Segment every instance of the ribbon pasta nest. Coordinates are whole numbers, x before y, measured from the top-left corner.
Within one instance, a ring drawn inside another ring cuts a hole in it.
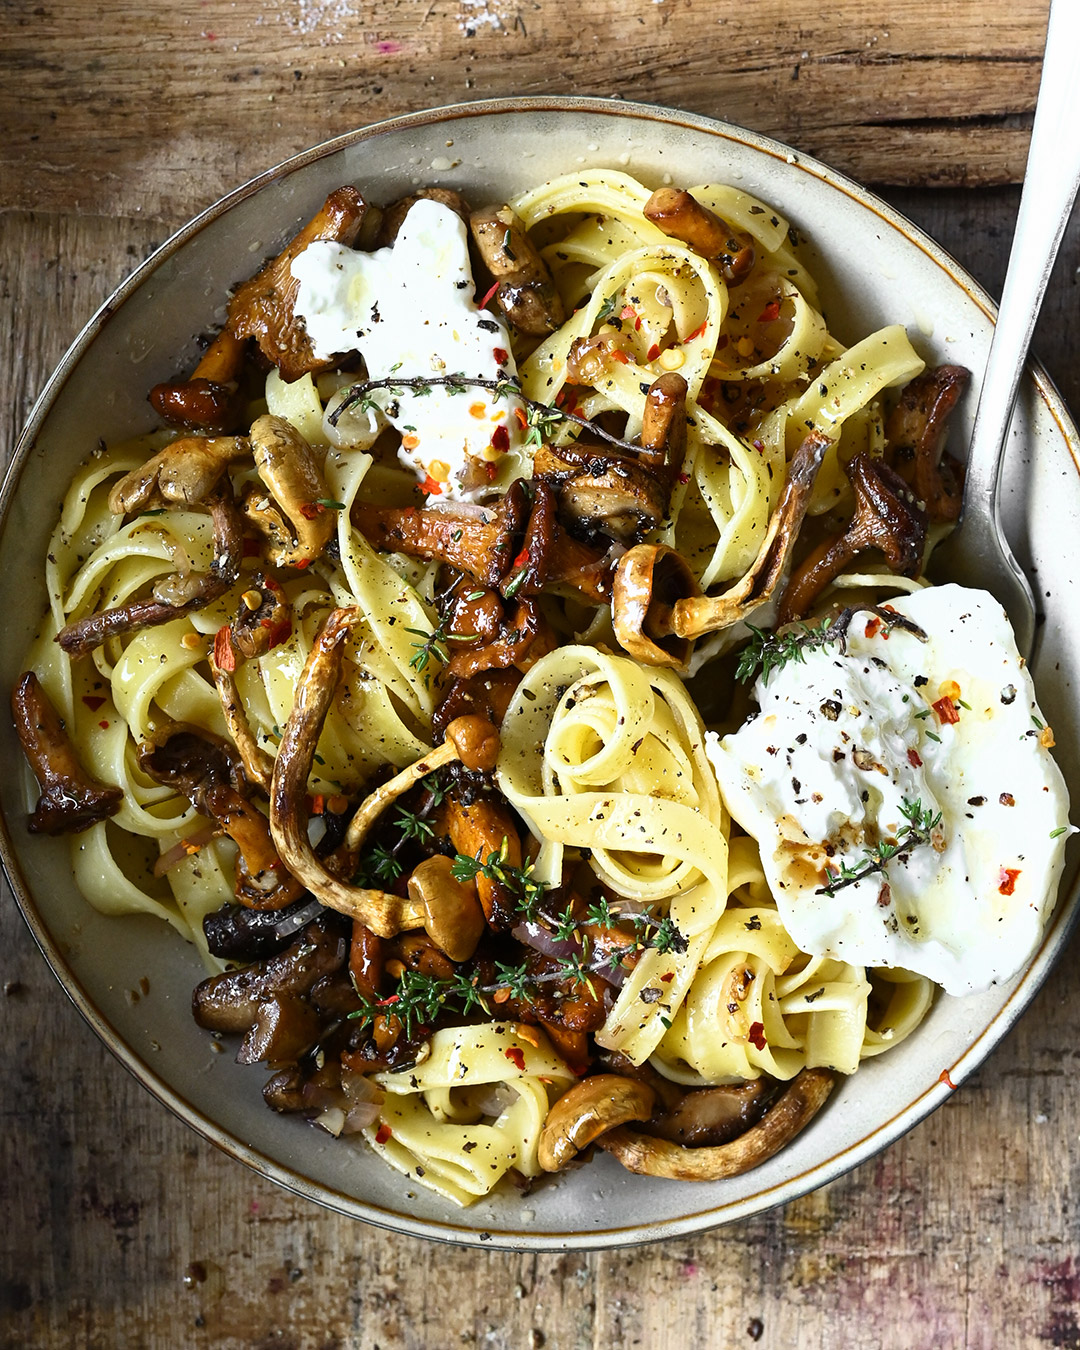
[[[348,186],[230,299],[227,321],[192,374],[150,391],[165,430],[93,454],[68,490],[46,563],[50,609],[13,699],[14,716],[41,792],[29,828],[70,836],[75,879],[88,901],[107,914],[154,913],[198,947],[210,973],[193,994],[201,1025],[241,1036],[238,1059],[273,1069],[263,1093],[272,1109],[304,1114],[335,1134],[360,1134],[392,1165],[459,1204],[567,1165],[596,1143],[634,1171],[683,1178],[724,1178],[759,1164],[799,1133],[826,1099],[834,1080],[911,1033],[933,998],[929,980],[805,955],[783,928],[753,840],[732,825],[704,748],[705,720],[730,724],[746,713],[729,657],[752,632],[801,620],[840,584],[911,586],[931,535],[957,515],[958,470],[942,453],[945,419],[964,386],[964,371],[926,371],[901,327],[887,327],[846,348],[829,332],[794,232],[771,206],[721,184],[652,192],[623,172],[587,170],[478,211],[441,189],[378,210]],[[401,296],[430,283],[415,303],[457,307],[484,347],[486,366],[443,345],[428,358]],[[349,300],[357,348],[326,351],[312,281],[344,260],[362,268]],[[438,231],[459,264],[401,284],[394,264]],[[386,344],[422,354],[383,369],[355,315],[399,325]]]

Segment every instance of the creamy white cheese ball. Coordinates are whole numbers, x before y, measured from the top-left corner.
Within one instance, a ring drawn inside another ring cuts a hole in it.
[[[1056,897],[1069,827],[1067,788],[1049,749],[1052,742],[1002,606],[985,592],[945,584],[891,601],[889,606],[924,630],[926,641],[866,610],[852,618],[844,649],[837,643],[811,649],[754,685],[760,712],[724,740],[710,733],[707,749],[731,815],[759,844],[764,869],[785,926],[801,950],[858,964],[902,968],[928,976],[954,995],[978,991],[1014,976],[1033,955]],[[895,844],[902,846],[880,871],[868,865]]]

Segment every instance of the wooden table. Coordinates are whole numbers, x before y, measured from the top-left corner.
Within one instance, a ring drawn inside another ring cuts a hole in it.
[[[1080,1346],[1080,1174],[1071,1164],[1080,1134],[1070,1083],[1080,1041],[1080,991],[1066,957],[1019,1028],[949,1105],[872,1163],[787,1208],[712,1234],[623,1253],[539,1257],[458,1250],[382,1233],[325,1212],[259,1179],[171,1118],[112,1059],[66,1003],[5,891],[0,913],[0,976],[6,1047],[2,1062],[0,1340],[5,1347],[383,1347],[833,1347]],[[1047,0],[909,0],[905,5],[837,0],[802,9],[781,0],[580,0],[570,11],[547,0],[267,0],[259,6],[215,0],[8,1],[0,12],[0,279],[0,373],[5,455],[47,374],[86,317],[137,261],[193,212],[268,164],[325,137],[403,110],[491,95],[584,92],[667,103],[732,119],[781,137],[874,184],[936,236],[996,293],[1000,289],[1036,87]],[[1036,344],[1068,400],[1080,407],[1080,335],[1076,282],[1080,229],[1069,233]]]

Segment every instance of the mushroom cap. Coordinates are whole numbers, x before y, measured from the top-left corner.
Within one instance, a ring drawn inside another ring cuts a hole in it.
[[[550,1109],[540,1136],[538,1156],[541,1167],[550,1172],[561,1170],[580,1152],[607,1132],[632,1120],[646,1120],[652,1113],[656,1095],[647,1084],[615,1074],[597,1074],[584,1079],[561,1096]]]
[[[486,926],[485,916],[474,885],[459,881],[452,873],[453,861],[444,855],[435,855],[421,862],[414,870],[408,881],[410,899],[423,907],[426,933],[453,962],[467,961],[473,955]]]
[[[616,637],[626,651],[644,664],[683,671],[687,667],[692,645],[690,641],[671,632],[668,625],[673,607],[679,600],[699,596],[701,591],[686,561],[678,552],[664,545],[641,544],[630,549],[619,562],[614,577],[612,595],[612,615]]]

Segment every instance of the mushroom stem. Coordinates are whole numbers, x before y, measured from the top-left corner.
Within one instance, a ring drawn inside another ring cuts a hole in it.
[[[210,665],[226,725],[239,754],[247,778],[269,794],[274,761],[258,744],[252,731],[232,672],[224,670],[211,653]]]
[[[830,1069],[809,1068],[801,1071],[761,1121],[732,1142],[712,1147],[690,1148],[620,1126],[599,1139],[600,1147],[611,1153],[631,1172],[679,1180],[715,1180],[739,1175],[763,1163],[791,1141],[813,1118],[829,1096],[835,1084],[835,1077]]]
[[[296,688],[293,705],[281,739],[270,786],[271,832],[280,857],[291,873],[325,905],[358,920],[379,936],[390,937],[405,929],[423,926],[423,907],[391,893],[356,886],[340,879],[316,856],[307,835],[308,816],[307,799],[309,774],[320,733],[340,679],[345,639],[362,616],[358,606],[331,611],[316,638]],[[346,849],[338,849],[332,859],[336,869],[347,872],[354,856]]]
[[[756,257],[753,240],[748,234],[735,230],[725,221],[700,203],[686,190],[668,187],[655,190],[642,209],[645,217],[667,235],[681,240],[703,256],[715,261],[727,285],[732,288],[745,279],[753,266]]]
[[[114,815],[122,803],[123,794],[120,788],[101,784],[84,769],[65,730],[63,723],[33,671],[22,676],[12,693],[12,715],[23,751],[41,789],[41,795],[27,825],[31,833],[57,834],[84,830],[94,823]]]

